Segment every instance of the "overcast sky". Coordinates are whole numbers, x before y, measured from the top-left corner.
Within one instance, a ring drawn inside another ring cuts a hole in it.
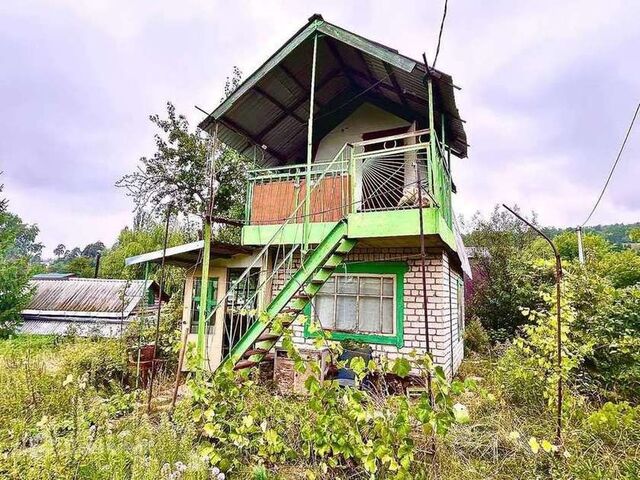
[[[327,20],[419,59],[423,50],[433,59],[443,0],[393,2],[379,1],[268,2],[264,1],[55,1],[5,0],[0,3],[0,132],[0,168],[11,210],[30,223],[38,223],[48,256],[59,242],[71,247],[99,240],[111,245],[122,227],[131,222],[131,201],[113,184],[120,176],[134,169],[140,156],[153,153],[153,129],[147,115],[162,111],[168,99],[195,124],[203,117],[193,105],[212,110],[221,96],[225,78],[237,64],[246,76],[253,71],[317,11]],[[575,225],[584,220],[600,190],[640,96],[640,1],[474,1],[451,0],[437,67],[450,74],[463,89],[456,96],[470,142],[469,158],[454,162],[453,171],[459,192],[455,201],[457,212],[469,217],[477,210],[488,211],[497,203],[518,203],[524,210],[538,212],[541,223],[548,225]],[[633,222],[640,220],[640,124],[591,223]]]

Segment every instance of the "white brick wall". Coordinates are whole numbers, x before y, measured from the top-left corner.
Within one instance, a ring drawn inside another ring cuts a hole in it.
[[[427,250],[428,256],[426,267],[427,306],[430,346],[435,363],[442,366],[449,376],[458,369],[463,357],[463,343],[458,331],[457,281],[461,278],[455,268],[449,268],[449,257],[445,250],[432,248]],[[404,348],[388,345],[372,345],[375,354],[394,358],[408,354],[414,350],[421,354],[426,353],[426,333],[422,293],[423,289],[419,248],[357,248],[345,258],[345,262],[366,261],[405,261],[409,268],[404,277]],[[304,338],[304,327],[299,321],[293,325],[294,341],[300,348],[313,348],[313,341]],[[273,280],[274,295],[285,283],[282,277]]]

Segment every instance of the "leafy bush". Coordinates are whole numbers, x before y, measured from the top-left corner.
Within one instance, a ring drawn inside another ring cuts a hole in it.
[[[232,370],[221,371],[208,380],[190,380],[190,386],[194,407],[193,418],[212,443],[202,451],[213,465],[238,475],[249,465],[277,466],[313,463],[316,467],[308,472],[307,478],[374,476],[378,478],[415,478],[412,468],[418,457],[417,442],[428,448],[431,436],[445,436],[454,423],[468,421],[467,409],[453,400],[465,390],[461,381],[448,382],[442,369],[433,367],[428,357],[411,362],[402,358],[392,363],[371,361],[367,363],[360,357],[353,358],[348,365],[363,385],[371,377],[382,379],[390,372],[405,378],[413,368],[418,369],[423,380],[428,371],[432,376],[436,406],[432,408],[426,391],[413,402],[407,396],[383,397],[376,389],[369,391],[340,386],[335,382],[320,382],[320,364],[304,362],[293,346],[290,337],[285,335],[283,346],[288,349],[298,371],[311,373],[304,384],[308,395],[301,400],[274,397],[245,373],[238,377]]]
[[[489,349],[491,345],[491,341],[487,333],[479,319],[474,318],[466,324],[464,335],[464,345],[465,351],[480,353],[486,353]]]
[[[89,383],[97,388],[110,388],[113,384],[122,385],[128,384],[130,375],[128,368],[128,361],[125,344],[121,340],[109,339],[92,340],[77,339],[65,345],[59,352],[60,369],[62,373],[78,376],[87,374]]]
[[[638,427],[640,424],[640,407],[632,407],[626,402],[617,403],[607,402],[600,409],[593,413],[587,418],[586,422],[592,433],[598,436],[605,441],[611,443],[615,443],[622,437],[631,437],[636,438],[640,443],[640,431]]]

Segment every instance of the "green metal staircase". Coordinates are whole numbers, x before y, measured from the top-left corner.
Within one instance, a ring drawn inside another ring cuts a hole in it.
[[[357,240],[347,239],[347,220],[343,219],[337,223],[316,248],[308,253],[303,260],[302,264],[286,282],[282,288],[263,311],[266,312],[256,320],[231,350],[221,365],[233,364],[235,370],[239,370],[252,367],[260,363],[280,339],[281,334],[275,332],[272,328],[277,317],[280,316],[283,328],[289,327],[305,308],[342,262],[344,257],[355,247]]]

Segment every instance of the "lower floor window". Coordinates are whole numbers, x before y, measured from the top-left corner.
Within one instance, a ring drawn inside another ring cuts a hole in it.
[[[316,296],[314,303],[316,318],[323,329],[344,332],[368,334],[384,334],[391,335],[395,333],[396,317],[396,300],[395,283],[395,275],[355,274],[334,274],[323,286]]]

